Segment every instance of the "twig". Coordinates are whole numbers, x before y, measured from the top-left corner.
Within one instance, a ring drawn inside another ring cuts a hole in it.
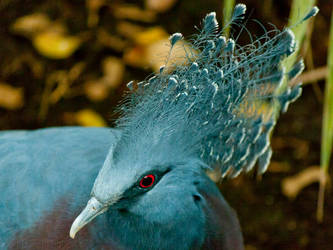
[[[325,79],[328,74],[328,70],[327,66],[323,66],[323,67],[316,68],[316,69],[308,71],[295,78],[296,79],[292,80],[290,84],[293,85],[299,82],[301,82],[305,85],[306,84],[312,83],[317,81]]]
[[[324,206],[325,190],[328,178],[328,176],[325,171],[321,168],[320,179],[319,185],[320,185],[318,194],[317,211],[316,215],[318,223],[322,223],[324,214]]]

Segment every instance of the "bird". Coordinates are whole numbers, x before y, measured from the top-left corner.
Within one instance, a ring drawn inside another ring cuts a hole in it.
[[[295,52],[296,46],[293,32],[288,27],[282,30],[274,29],[245,46],[238,45],[235,40],[225,37],[219,29],[215,11],[206,15],[198,32],[188,42],[193,50],[186,50],[186,63],[179,65],[166,62],[158,72],[137,83],[132,81],[127,84],[129,91],[119,107],[120,116],[114,128],[60,127],[40,129],[33,131],[0,131],[0,249],[215,249],[232,250],[245,249],[239,220],[235,212],[223,197],[215,183],[208,177],[207,172],[217,170],[221,177],[237,177],[240,173],[251,171],[258,163],[257,173],[266,172],[271,157],[270,136],[276,123],[279,111],[285,112],[289,104],[301,95],[301,84],[284,85],[301,73],[304,67],[302,60],[297,61],[292,68],[286,71],[281,62]],[[246,5],[238,4],[234,9],[230,24],[240,24],[245,17]],[[170,50],[174,49],[176,44],[184,39],[181,33],[170,35]],[[314,7],[301,21],[306,20],[317,13],[318,9]]]

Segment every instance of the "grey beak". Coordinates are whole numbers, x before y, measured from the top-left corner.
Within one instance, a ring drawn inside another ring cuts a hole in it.
[[[71,227],[70,232],[70,236],[73,240],[78,231],[100,214],[104,213],[108,208],[108,206],[100,202],[94,197],[93,197],[88,201],[87,205],[77,218],[76,218]]]

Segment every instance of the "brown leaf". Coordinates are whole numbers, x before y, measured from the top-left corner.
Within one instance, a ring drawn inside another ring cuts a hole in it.
[[[295,158],[300,159],[304,158],[309,152],[310,148],[309,141],[304,140],[294,137],[283,137],[285,138],[279,137],[273,137],[272,140],[272,146],[274,150],[292,149],[293,150],[293,154]]]
[[[29,37],[33,36],[35,34],[45,30],[49,28],[52,22],[51,21],[48,16],[42,13],[34,13],[34,14],[23,16],[15,20],[15,21],[11,26],[11,31],[14,33]]]
[[[121,52],[128,46],[128,42],[116,36],[110,34],[105,30],[101,28],[97,32],[97,40],[102,46],[111,48],[117,51]]]
[[[172,8],[175,4],[178,1],[176,0],[146,0],[145,3],[146,8],[150,10],[152,10],[158,12],[165,12]]]
[[[181,40],[176,43],[173,47],[170,53],[170,43],[167,37],[150,44],[146,46],[138,45],[124,52],[124,62],[132,66],[145,68],[150,67],[156,72],[158,72],[161,66],[165,66],[164,72],[168,73],[172,71],[176,65],[182,65],[188,63],[188,58],[195,57],[197,53],[194,49],[189,46],[186,42]]]
[[[136,67],[142,68],[146,68],[149,67],[149,62],[147,61],[145,48],[141,46],[135,46],[135,47],[125,50],[123,57],[124,62],[129,65]]]
[[[146,31],[144,30],[146,29],[142,26],[137,25],[129,22],[123,21],[118,23],[117,23],[116,27],[117,33],[126,38],[133,40],[135,40],[136,36],[142,32]]]
[[[282,162],[272,161],[269,166],[268,170],[267,171],[275,173],[282,173],[289,172],[291,167],[290,168],[290,164],[287,162]]]
[[[105,58],[102,64],[103,64],[103,68],[104,76],[102,79],[105,85],[110,86],[108,87],[114,88],[118,87],[122,82],[125,69],[124,63],[119,59],[115,57],[108,57],[106,58]]]
[[[106,99],[109,93],[109,88],[107,85],[106,86],[102,80],[98,80],[94,81],[89,81],[84,84],[84,88],[85,94],[91,101],[95,101],[95,102],[104,100],[105,99]]]
[[[101,7],[105,4],[105,0],[86,0],[86,6],[88,11],[87,26],[90,27],[94,27],[98,24],[99,18],[99,17],[98,13]]]
[[[189,62],[188,58],[192,58],[196,56],[197,52],[184,41],[182,39],[175,44],[170,53],[170,44],[167,38],[158,41],[154,43],[147,47],[146,54],[146,61],[148,61],[155,72],[158,72],[161,66],[165,66],[164,72],[171,72],[176,65],[183,65]]]

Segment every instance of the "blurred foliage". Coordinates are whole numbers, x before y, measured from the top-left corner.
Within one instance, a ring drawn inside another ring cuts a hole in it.
[[[298,52],[301,47],[302,49],[302,44],[307,30],[311,29],[311,26],[307,23],[312,20],[310,20],[304,21],[306,22],[299,23],[302,19],[311,9],[311,8],[315,6],[316,2],[316,0],[293,0],[292,2],[289,19],[288,20],[288,27],[293,27],[291,28],[295,35],[296,45],[296,52],[285,60],[284,63],[284,67],[285,65],[287,71],[291,69],[294,64],[297,60]]]
[[[235,0],[224,0],[223,3],[223,12],[222,10],[223,16],[223,26],[227,26],[227,25],[230,21],[232,16],[234,5],[235,7]],[[230,29],[228,26],[225,31],[226,35],[229,35]]]
[[[195,27],[208,12],[216,11],[218,20],[228,20],[227,15],[222,18],[222,14],[229,13],[232,5],[242,1],[227,1],[225,6],[221,0],[147,0],[143,1],[123,0],[85,0],[62,0],[56,1],[46,0],[1,0],[0,5],[0,111],[0,129],[33,129],[51,126],[80,125],[87,126],[112,126],[117,117],[116,108],[126,89],[126,83],[134,79],[140,81],[163,65],[168,54],[168,35],[177,32],[182,32],[186,39],[195,32]],[[302,80],[319,82],[304,87],[303,96],[280,118],[272,139],[273,159],[267,173],[261,182],[254,182],[255,174],[243,175],[236,179],[224,181],[220,186],[224,195],[239,214],[247,249],[330,249],[333,244],[333,195],[326,195],[325,219],[321,225],[316,224],[316,202],[319,179],[321,112],[323,89],[322,80],[325,76],[329,23],[333,1],[318,0],[319,14],[315,19],[310,21],[308,30],[303,26],[294,26],[300,29],[300,38],[305,34],[304,46],[299,48],[308,69]],[[297,23],[315,0],[300,1],[244,0],[248,10],[247,28],[254,37],[264,34],[263,27],[269,31],[271,22],[281,30],[286,26],[291,8],[293,18],[289,20],[289,25]],[[329,138],[332,110],[332,92],[329,85],[332,81],[332,66],[329,62],[330,72],[325,93],[324,124],[323,139]],[[237,37],[240,44],[245,44],[250,41],[246,31],[238,27],[231,27],[230,36]],[[332,150],[327,146],[323,146],[322,159],[326,159]],[[174,60],[182,56],[183,50],[175,49]],[[312,69],[321,68],[320,77],[314,77]],[[260,20],[261,25],[252,19]],[[328,140],[322,140],[328,145]],[[327,168],[329,163],[325,160]]]
[[[320,159],[322,171],[323,172],[320,181],[320,187],[318,203],[317,216],[318,220],[322,222],[324,215],[324,190],[326,186],[327,182],[327,178],[330,161],[331,156],[332,152],[333,134],[333,10],[331,16],[330,33],[329,37],[328,66],[328,74],[326,80],[324,101],[323,116],[322,138],[321,143],[321,155]]]

